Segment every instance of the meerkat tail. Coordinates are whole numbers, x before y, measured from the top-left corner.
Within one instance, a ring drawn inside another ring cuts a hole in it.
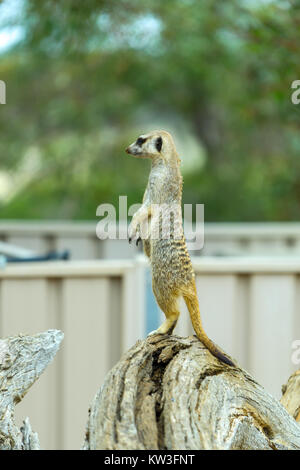
[[[231,366],[235,366],[235,364],[227,357],[223,354],[213,342],[213,341],[209,339],[204,330],[202,326],[198,301],[197,297],[184,296],[184,299],[190,314],[192,324],[198,338],[206,347],[211,353],[214,356],[223,362]]]

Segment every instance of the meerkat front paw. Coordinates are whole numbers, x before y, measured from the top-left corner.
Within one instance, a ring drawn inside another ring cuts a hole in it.
[[[137,226],[130,224],[128,231],[128,239],[130,244],[133,241],[137,241],[140,237],[140,235]]]
[[[129,236],[128,240],[130,244],[133,241],[135,241],[137,246],[139,245],[137,244],[141,241],[141,237],[140,234],[138,230],[134,231],[129,231]]]

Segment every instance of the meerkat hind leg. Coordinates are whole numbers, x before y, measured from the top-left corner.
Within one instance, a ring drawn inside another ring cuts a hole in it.
[[[148,334],[148,336],[158,334],[172,334],[173,331],[176,325],[179,315],[178,313],[175,317],[175,315],[168,318],[164,321],[158,329],[153,331]]]
[[[177,306],[177,304],[174,305],[172,305],[172,308],[166,308],[165,304],[164,306],[160,305],[166,317],[166,319],[160,326],[157,330],[155,330],[148,334],[149,337],[149,335],[160,334],[172,334],[173,331],[176,325],[180,312]]]

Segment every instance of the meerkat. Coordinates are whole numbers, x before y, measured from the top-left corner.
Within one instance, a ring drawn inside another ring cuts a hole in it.
[[[128,230],[129,242],[135,241],[137,245],[142,240],[145,253],[150,261],[152,272],[152,288],[158,304],[165,315],[166,319],[158,329],[150,334],[172,334],[180,314],[178,302],[182,296],[188,309],[194,330],[198,338],[212,354],[226,364],[234,366],[233,362],[207,337],[202,325],[195,281],[195,276],[187,248],[183,230],[181,206],[182,194],[182,178],[180,170],[180,160],[171,135],[165,131],[154,131],[141,136],[126,149],[127,154],[140,158],[147,158],[151,160],[151,169],[141,208],[134,215]]]

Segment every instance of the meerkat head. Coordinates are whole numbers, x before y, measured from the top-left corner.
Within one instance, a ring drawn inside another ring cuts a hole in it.
[[[167,132],[162,130],[156,130],[146,134],[144,134],[138,137],[136,141],[131,144],[126,150],[127,153],[136,157],[141,158],[149,158],[156,161],[160,160],[168,164],[180,163],[174,142],[171,135]]]

